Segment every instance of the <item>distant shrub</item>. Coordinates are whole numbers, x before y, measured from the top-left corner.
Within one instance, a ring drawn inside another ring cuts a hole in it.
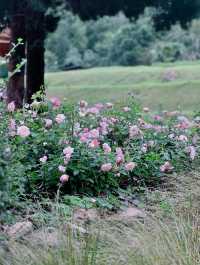
[[[87,67],[94,66],[119,65],[124,65],[147,64],[151,63],[151,58],[148,50],[154,40],[156,35],[153,23],[153,13],[152,9],[146,9],[145,13],[138,18],[138,20],[130,20],[122,13],[110,17],[108,16],[101,17],[94,21],[83,22],[76,16],[69,12],[65,13],[62,18],[55,33],[49,35],[46,44],[47,51],[46,58],[47,66],[51,67],[53,55],[55,57],[55,61],[58,69],[62,69],[64,65],[69,63],[82,65]]]
[[[84,22],[78,17],[69,12],[64,13],[59,23],[57,30],[52,34],[50,34],[46,42],[46,46],[47,50],[46,55],[47,70],[61,69],[68,64],[85,66],[86,67],[102,66],[119,65],[134,65],[141,64],[148,65],[157,62],[174,62],[180,60],[196,60],[200,58],[200,34],[199,29],[200,19],[195,19],[189,24],[187,29],[183,29],[180,24],[174,24],[169,31],[156,32],[153,21],[154,16],[157,11],[151,8],[147,8],[142,15],[135,20],[128,19],[122,12],[114,16],[104,16],[94,20]]]

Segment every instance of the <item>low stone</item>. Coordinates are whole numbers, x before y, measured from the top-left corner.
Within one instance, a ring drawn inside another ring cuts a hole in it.
[[[112,219],[124,219],[139,218],[143,218],[145,217],[145,213],[141,210],[135,207],[130,207],[126,208],[127,209],[121,211],[116,214],[111,216]]]
[[[5,233],[9,236],[7,237],[16,238],[20,238],[32,232],[33,230],[33,224],[31,222],[27,221],[25,222],[18,222],[15,224],[9,227],[7,227],[6,231],[5,229]]]

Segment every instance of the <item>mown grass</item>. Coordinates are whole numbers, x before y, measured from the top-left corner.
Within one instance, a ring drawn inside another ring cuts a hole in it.
[[[84,99],[92,103],[98,102],[119,101],[123,101],[128,98],[130,93],[133,93],[137,99],[141,102],[143,106],[148,106],[154,109],[181,109],[185,111],[191,111],[199,108],[200,96],[200,62],[184,62],[186,63],[165,64],[161,64],[150,66],[126,67],[109,67],[67,72],[49,73],[46,76],[46,81],[49,95],[56,95],[74,102]],[[163,80],[163,75],[169,70],[173,70],[176,74],[176,79],[172,81],[167,81]]]

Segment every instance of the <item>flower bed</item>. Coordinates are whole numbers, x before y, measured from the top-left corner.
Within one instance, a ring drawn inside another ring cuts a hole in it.
[[[7,107],[1,102],[0,132],[1,136],[0,154],[1,188],[5,185],[12,194],[31,194],[36,191],[53,192],[61,185],[63,192],[72,194],[76,193],[97,195],[120,188],[125,188],[130,185],[136,187],[147,185],[156,186],[166,174],[192,167],[198,162],[199,154],[200,120],[188,118],[177,111],[173,112],[163,112],[158,115],[150,112],[148,108],[141,109],[135,102],[129,102],[127,106],[115,105],[109,103],[90,106],[83,99],[76,107],[61,103],[57,98],[53,98],[49,101],[39,102],[35,100],[31,106],[27,106],[21,111],[16,111],[14,102],[9,103]]]

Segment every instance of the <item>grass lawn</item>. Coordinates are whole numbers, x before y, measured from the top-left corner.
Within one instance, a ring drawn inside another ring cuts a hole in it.
[[[200,62],[181,62],[183,63],[167,64],[159,64],[151,66],[125,67],[113,67],[97,68],[85,70],[64,72],[50,73],[46,74],[46,82],[49,95],[56,95],[62,98],[66,98],[71,101],[74,102],[84,99],[92,103],[98,102],[119,101],[125,100],[129,95],[129,93],[133,93],[137,99],[141,102],[143,106],[148,106],[154,109],[181,109],[185,111],[197,110],[199,108],[200,98]],[[171,70],[175,72],[176,76],[175,80],[171,81],[167,81],[163,78],[167,71]]]

